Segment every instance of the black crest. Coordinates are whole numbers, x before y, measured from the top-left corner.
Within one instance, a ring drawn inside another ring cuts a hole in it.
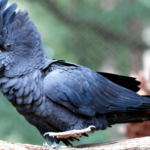
[[[9,23],[10,23],[13,17],[14,15],[15,17],[16,12],[15,11],[17,7],[17,5],[18,4],[14,3],[10,5],[8,5],[8,0],[0,0],[0,30],[2,30],[2,28],[8,24]]]

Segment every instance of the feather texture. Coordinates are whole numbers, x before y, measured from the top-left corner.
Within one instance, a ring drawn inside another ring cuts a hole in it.
[[[8,0],[0,0],[0,29],[1,31],[3,27],[9,24],[9,23],[12,18],[13,16],[14,18],[16,7],[17,9],[17,5],[18,4],[14,3],[8,6]]]
[[[68,131],[76,129],[80,130],[92,125],[96,126],[95,130],[103,130],[112,125],[117,123],[138,122],[143,122],[142,118],[150,120],[150,96],[141,96],[136,93],[139,89],[140,82],[136,81],[135,78],[120,76],[107,73],[97,72],[82,66],[60,60],[53,60],[46,58],[42,45],[41,36],[34,23],[34,22],[29,19],[28,10],[16,12],[17,4],[8,5],[8,0],[0,0],[0,88],[3,93],[12,104],[16,107],[17,111],[25,117],[27,121],[36,127],[42,135],[46,132],[57,132]],[[58,139],[55,137],[47,137],[52,143],[58,143],[61,141],[68,145],[73,145],[69,142],[77,139],[72,137],[65,139]],[[88,135],[84,134],[82,135],[86,136]]]

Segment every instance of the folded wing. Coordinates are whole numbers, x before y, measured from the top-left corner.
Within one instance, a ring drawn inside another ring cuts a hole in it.
[[[115,111],[125,111],[130,107],[137,107],[141,105],[142,105],[142,97],[138,95],[132,91],[114,83],[96,72],[84,67],[80,66],[72,66],[58,65],[54,65],[53,69],[47,75],[44,79],[45,92],[48,98],[53,101],[59,104],[76,113],[83,114],[83,115],[92,116],[96,114],[97,113],[104,114],[108,112]]]

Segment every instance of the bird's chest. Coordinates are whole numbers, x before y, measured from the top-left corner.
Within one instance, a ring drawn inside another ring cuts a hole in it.
[[[2,92],[6,97],[16,108],[24,111],[29,110],[33,112],[34,111],[36,111],[36,107],[40,105],[45,99],[45,97],[43,89],[43,85],[41,77],[41,73],[39,70],[35,70],[35,71],[27,75],[19,77],[12,78],[6,77],[1,77],[0,80],[0,88]]]

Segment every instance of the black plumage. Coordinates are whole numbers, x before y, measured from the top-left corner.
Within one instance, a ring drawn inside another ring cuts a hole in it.
[[[147,96],[141,96],[135,93],[139,90],[138,86],[140,83],[135,78],[120,76],[119,75],[97,72],[82,66],[60,60],[55,60],[47,59],[44,52],[39,32],[32,21],[29,20],[28,11],[22,11],[15,12],[17,5],[13,4],[7,7],[7,0],[0,0],[0,77],[0,89],[7,98],[16,108],[18,112],[24,116],[27,121],[38,129],[42,136],[47,132],[59,132],[68,131],[76,129],[81,130],[93,124],[96,128],[92,130],[103,130],[112,125],[117,123],[138,122],[143,122],[143,120],[150,120],[150,98]],[[47,134],[44,138],[48,138],[53,144],[62,141],[67,145],[71,145],[70,141],[79,139],[72,137],[65,139],[58,139],[55,137],[49,137]],[[87,136],[85,132],[83,135]]]

